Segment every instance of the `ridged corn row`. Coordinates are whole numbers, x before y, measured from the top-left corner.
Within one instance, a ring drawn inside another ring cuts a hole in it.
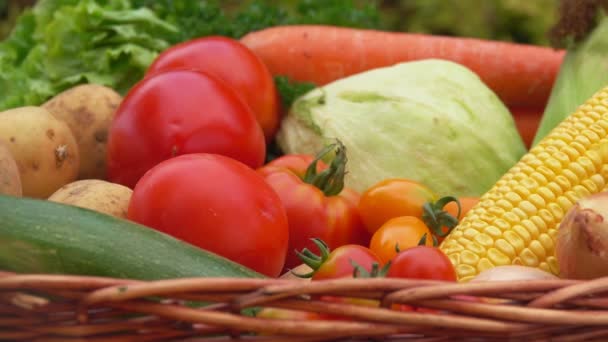
[[[455,266],[459,281],[468,281],[482,271],[500,265],[520,265],[536,267],[555,274],[560,274],[554,251],[557,228],[567,211],[579,198],[608,189],[608,86],[598,92],[561,123],[533,148],[492,187],[468,213],[442,243],[440,249],[445,252]]]

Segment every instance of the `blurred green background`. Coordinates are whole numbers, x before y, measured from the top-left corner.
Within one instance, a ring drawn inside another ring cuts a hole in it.
[[[445,35],[474,37],[541,45],[548,45],[547,32],[556,19],[558,0],[387,0],[381,1],[353,1],[359,5],[372,4],[379,10],[381,19],[381,28],[388,30],[441,34]],[[34,4],[36,0],[0,0],[0,39],[4,38],[10,31],[15,19],[23,9]],[[272,0],[266,1],[283,7],[288,10],[301,0]],[[237,7],[247,1],[229,1],[223,0],[222,5],[228,10]]]

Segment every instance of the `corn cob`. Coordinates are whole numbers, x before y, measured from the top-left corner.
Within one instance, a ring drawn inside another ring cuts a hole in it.
[[[486,193],[482,195],[478,204],[473,207],[442,243],[440,248],[454,264],[459,281],[468,281],[482,271],[496,266],[512,264],[536,267],[557,275],[559,271],[554,249],[558,226],[568,209],[579,199],[590,194],[606,190],[608,182],[608,86],[595,94],[563,121],[525,155]]]

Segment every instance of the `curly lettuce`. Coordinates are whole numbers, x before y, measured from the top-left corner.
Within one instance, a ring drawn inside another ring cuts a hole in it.
[[[63,90],[80,83],[97,83],[109,86],[123,93],[142,76],[145,69],[160,51],[170,46],[168,40],[163,38],[176,34],[179,28],[158,18],[151,10],[146,8],[132,9],[126,1],[106,1],[104,5],[95,1],[67,1],[43,1],[37,6],[23,14],[9,38],[0,45],[0,108],[4,109],[24,105],[38,104]]]

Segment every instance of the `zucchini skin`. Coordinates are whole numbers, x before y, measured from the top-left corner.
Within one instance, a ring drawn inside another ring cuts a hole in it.
[[[240,277],[263,278],[266,277],[250,269],[211,252],[201,249],[163,233],[139,224],[87,209],[44,200],[0,195],[0,269],[20,273],[32,273],[85,275],[144,280],[153,280],[192,277]]]

